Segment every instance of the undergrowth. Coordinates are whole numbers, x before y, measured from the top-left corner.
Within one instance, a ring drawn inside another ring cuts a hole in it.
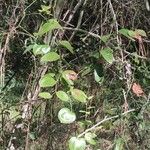
[[[58,0],[47,1],[41,0],[25,0],[15,1],[10,0],[0,2],[0,104],[0,149],[15,150],[76,150],[146,150],[150,149],[150,109],[149,105],[150,93],[150,63],[149,65],[150,56],[149,47],[150,49],[149,12],[148,4],[137,0],[128,1],[94,0],[96,1],[86,0],[73,1],[65,0],[64,1]]]

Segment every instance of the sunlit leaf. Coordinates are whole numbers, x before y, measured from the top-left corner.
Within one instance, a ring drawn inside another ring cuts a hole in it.
[[[84,138],[82,138],[72,137],[69,141],[69,150],[85,150],[86,148],[86,143]]]
[[[69,101],[69,97],[67,93],[63,91],[57,91],[56,94],[59,99],[65,102],[68,102]]]
[[[70,111],[68,108],[62,108],[58,113],[58,119],[59,119],[61,123],[68,124],[69,124],[75,121],[76,120],[76,116],[74,112]]]
[[[87,99],[87,98],[86,94],[82,91],[78,89],[71,89],[71,94],[74,99],[80,102],[85,103],[86,103]]]
[[[45,74],[47,75],[43,75],[45,76],[41,78],[39,82],[40,87],[52,87],[56,84],[56,80],[49,74]]]
[[[53,97],[52,96],[50,93],[46,92],[41,92],[41,94],[40,92],[38,96],[45,99],[49,99]]]
[[[110,48],[105,48],[100,51],[100,52],[102,56],[107,62],[111,64],[112,62],[113,64],[114,59],[113,54],[113,50]]]
[[[96,145],[96,141],[94,139],[96,136],[96,134],[89,132],[85,134],[85,139],[88,143],[92,145]]]
[[[45,54],[50,51],[50,49],[49,45],[42,45],[34,44],[33,47],[33,53],[34,55]]]
[[[41,62],[51,62],[56,61],[61,58],[60,57],[56,52],[50,52],[48,53],[43,56],[42,55]]]
[[[61,40],[63,41],[59,41],[60,45],[64,47],[69,50],[72,54],[74,53],[73,48],[69,42],[65,40]]]

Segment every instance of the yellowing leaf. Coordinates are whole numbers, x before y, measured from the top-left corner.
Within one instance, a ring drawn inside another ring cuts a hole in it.
[[[74,99],[80,102],[85,103],[86,103],[87,98],[86,94],[82,91],[78,89],[71,89],[71,94]]]
[[[77,74],[72,70],[65,70],[62,74],[63,79],[70,85],[71,85],[75,84],[72,82],[77,79]]]
[[[141,36],[146,37],[147,36],[145,31],[140,29],[136,29],[135,32],[139,34]]]

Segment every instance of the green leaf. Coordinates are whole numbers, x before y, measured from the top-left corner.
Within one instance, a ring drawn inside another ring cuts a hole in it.
[[[71,89],[70,92],[71,90],[71,94],[74,99],[80,102],[85,103],[86,103],[87,99],[87,98],[86,94],[82,91],[78,89]]]
[[[140,29],[136,29],[135,32],[144,37],[148,37],[147,36],[145,31]]]
[[[50,32],[55,29],[62,29],[61,25],[60,25],[56,19],[51,19],[49,20],[44,24],[41,26],[38,32],[39,33],[34,33],[35,36],[41,36],[46,33],[49,32]]]
[[[135,38],[137,34],[135,31],[129,30],[128,33],[130,37]]]
[[[61,40],[63,41],[59,41],[60,45],[66,48],[73,54],[74,53],[73,48],[69,42],[65,40]]]
[[[122,138],[120,138],[116,140],[115,143],[116,143],[115,148],[114,150],[123,150],[123,148],[124,142]]]
[[[100,51],[100,52],[102,56],[108,63],[112,64],[114,60],[113,54],[113,50],[110,48],[105,48]]]
[[[96,136],[96,134],[89,132],[85,134],[85,139],[88,143],[92,145],[96,145],[96,141],[94,139]]]
[[[36,55],[45,54],[50,51],[50,49],[49,45],[42,45],[34,44],[33,47],[33,54]]]
[[[127,37],[130,35],[128,35],[129,29],[127,29],[123,28],[125,29],[121,29],[120,28],[119,33]]]
[[[98,74],[97,70],[95,68],[94,70],[94,78],[97,83],[101,83],[104,79],[104,77],[100,77]]]
[[[101,84],[104,80],[104,72],[103,65],[98,63],[95,63],[94,68],[94,78],[97,83]]]
[[[65,102],[68,102],[69,101],[69,97],[66,92],[62,91],[57,91],[56,94],[59,99]]]
[[[70,111],[68,108],[62,108],[58,113],[58,119],[59,119],[61,123],[68,124],[69,124],[75,121],[76,120],[76,116],[74,112]]]
[[[100,39],[105,43],[108,41],[111,35],[109,34],[107,35],[100,36],[102,37]]]
[[[41,92],[41,94],[40,92],[38,96],[45,99],[49,99],[53,97],[52,96],[50,93],[46,92]]]
[[[84,138],[82,138],[72,137],[69,141],[69,150],[85,150],[86,148],[86,143]]]
[[[45,74],[47,75],[43,75],[45,76],[41,78],[39,82],[40,87],[52,87],[56,84],[56,80],[49,74]]]
[[[129,39],[133,41],[136,41],[134,39],[129,36],[129,31],[131,30],[127,29],[121,29],[120,28],[119,33],[123,35]]]
[[[52,77],[56,76],[55,75],[55,73],[47,73]]]
[[[48,53],[43,56],[42,55],[41,62],[51,62],[56,61],[61,58],[60,57],[56,52],[50,52]]]

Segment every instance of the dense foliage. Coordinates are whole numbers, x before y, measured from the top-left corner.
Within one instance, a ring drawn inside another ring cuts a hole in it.
[[[125,0],[63,0],[10,0],[4,1],[0,0],[0,104],[0,149],[15,150],[19,150],[23,149],[28,150],[90,150],[146,150],[150,149],[150,92],[150,51],[150,33],[149,29],[150,25],[150,14],[148,1],[132,0],[131,1]]]

